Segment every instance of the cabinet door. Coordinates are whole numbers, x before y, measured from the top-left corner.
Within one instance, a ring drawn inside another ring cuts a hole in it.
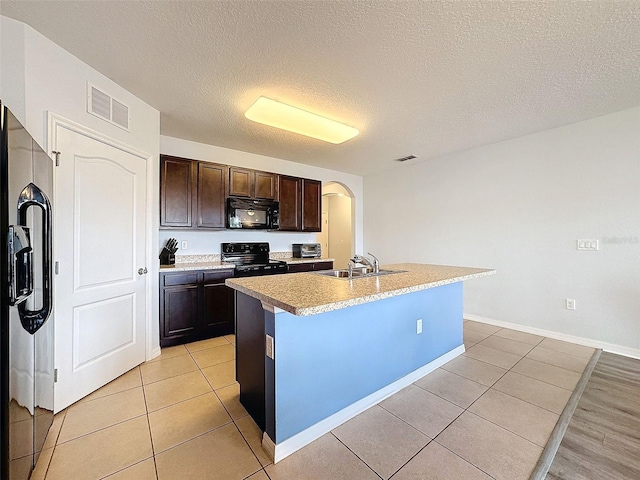
[[[301,228],[301,180],[300,178],[285,176],[279,176],[278,186],[279,204],[279,230],[299,231]]]
[[[235,167],[229,167],[229,194],[232,196],[253,197],[253,176],[254,172],[252,170]]]
[[[161,227],[192,227],[192,204],[194,191],[195,169],[192,161],[169,156],[161,156],[160,195],[161,202],[160,211],[160,223]]]
[[[203,286],[203,309],[201,318],[202,322],[201,324],[202,332],[205,338],[230,334],[234,334],[234,290],[221,283],[205,283]]]
[[[302,231],[309,232],[321,232],[321,199],[322,195],[321,188],[321,182],[316,180],[302,179]]]
[[[275,175],[272,173],[256,171],[255,174],[255,197],[262,199],[276,199],[276,182]]]
[[[172,287],[164,287],[162,293],[160,319],[161,317],[160,334],[160,346],[163,347],[184,343],[197,332],[199,311],[198,307],[199,301],[198,289],[197,285],[183,285]]]
[[[197,162],[198,171],[197,180],[198,184],[197,207],[197,227],[208,228],[225,228],[225,210],[227,167],[223,165],[214,164],[205,162]]]

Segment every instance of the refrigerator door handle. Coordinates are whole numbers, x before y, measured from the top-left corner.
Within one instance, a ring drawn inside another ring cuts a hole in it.
[[[30,240],[29,229],[25,227],[17,225],[10,225],[8,231],[8,252],[9,280],[10,284],[9,295],[9,305],[15,305],[24,301],[32,294],[33,289],[32,249]]]
[[[23,328],[30,333],[33,334],[43,325],[51,313],[53,301],[52,292],[52,261],[51,263],[52,249],[51,214],[51,205],[46,195],[35,184],[31,183],[22,190],[18,200],[18,223],[21,225],[27,225],[27,212],[30,207],[39,207],[42,211],[42,276],[43,274],[42,283],[43,294],[42,307],[37,310],[29,310],[24,302],[18,304],[18,310]]]

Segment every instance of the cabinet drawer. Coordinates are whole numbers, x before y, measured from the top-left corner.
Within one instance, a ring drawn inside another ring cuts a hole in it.
[[[313,263],[301,263],[297,264],[289,264],[288,267],[288,273],[307,272],[309,272],[313,270]]]
[[[225,279],[233,277],[234,273],[234,270],[230,269],[228,270],[224,270],[212,272],[203,272],[203,283],[207,284],[208,283],[224,283]]]
[[[163,279],[162,286],[169,286],[197,284],[198,276],[198,272],[192,273],[179,273],[163,274]]]
[[[333,269],[333,262],[331,261],[327,261],[323,262],[318,262],[314,263],[314,270],[318,271],[323,270],[329,270]]]

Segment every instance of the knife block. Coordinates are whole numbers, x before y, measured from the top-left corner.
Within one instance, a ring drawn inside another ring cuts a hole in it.
[[[175,265],[175,254],[170,252],[166,247],[163,247],[163,249],[160,254],[159,259],[160,257],[160,265],[164,266],[171,265]]]

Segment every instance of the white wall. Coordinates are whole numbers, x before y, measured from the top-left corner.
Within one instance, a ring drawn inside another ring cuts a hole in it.
[[[192,159],[242,167],[319,180],[323,182],[336,181],[348,186],[355,196],[356,212],[356,244],[362,245],[362,224],[363,220],[362,197],[362,177],[274,158],[165,136],[160,137],[160,151],[165,154]],[[316,233],[310,233],[224,230],[218,231],[161,230],[159,238],[161,247],[167,239],[172,237],[181,241],[188,241],[188,250],[178,250],[177,255],[207,254],[220,253],[221,242],[268,241],[273,252],[291,251],[291,243],[301,243],[316,242]]]
[[[0,95],[3,101],[42,147],[46,147],[46,112],[50,111],[152,155],[158,155],[159,145],[159,112],[25,24],[0,15],[0,29],[2,44]],[[129,133],[122,129],[88,113],[86,105],[87,81],[122,101],[130,107],[131,120]]]
[[[0,16],[0,98],[5,106],[9,105],[13,114],[22,122],[25,117],[25,83],[24,79],[25,71],[25,42],[24,37],[25,25],[21,23]]]
[[[383,263],[408,261],[496,268],[495,276],[470,281],[465,283],[465,313],[612,344],[631,354],[640,355],[640,107],[441,158],[365,177],[365,251],[375,251]],[[599,252],[576,251],[576,239],[600,239]],[[565,298],[576,299],[575,312],[565,308]]]
[[[158,262],[159,192],[159,112],[125,90],[109,79],[23,23],[0,15],[0,98],[13,113],[45,151],[47,151],[47,112],[52,112],[131,146],[152,156],[153,163],[151,201],[153,206],[150,210],[150,227],[151,237],[148,243],[152,263],[148,265],[150,286],[148,307],[153,328],[148,349],[157,348],[159,343],[158,324]],[[87,81],[128,105],[131,119],[129,132],[108,123],[88,113],[86,107]]]

